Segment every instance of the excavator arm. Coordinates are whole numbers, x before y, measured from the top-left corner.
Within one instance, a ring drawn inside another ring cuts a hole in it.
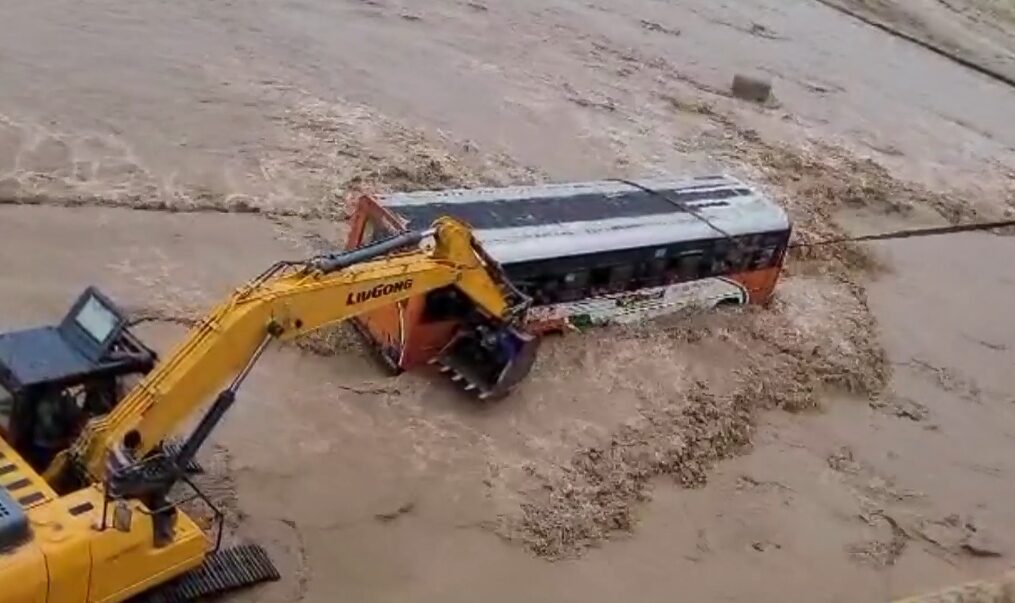
[[[473,302],[476,316],[486,320],[483,333],[505,328],[518,308],[514,290],[500,275],[499,268],[483,254],[465,225],[449,218],[441,218],[431,231],[408,233],[347,253],[313,258],[304,262],[282,262],[235,292],[198,323],[176,349],[124,397],[109,414],[90,421],[70,449],[56,456],[44,475],[50,483],[60,483],[74,472],[78,481],[92,482],[104,479],[108,471],[142,459],[176,431],[232,377],[237,386],[268,342],[290,340],[351,317],[450,285],[456,287]],[[395,251],[419,243],[432,234],[435,243],[431,250]]]

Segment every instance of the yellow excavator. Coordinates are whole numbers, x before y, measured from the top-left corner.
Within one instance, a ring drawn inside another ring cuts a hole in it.
[[[538,341],[516,327],[529,304],[477,244],[467,226],[450,218],[440,218],[430,230],[405,233],[355,250],[277,264],[238,290],[195,325],[178,348],[161,361],[132,333],[122,312],[98,290],[89,287],[59,325],[0,334],[0,536],[0,603],[111,603],[128,600],[186,601],[279,576],[259,546],[221,547],[221,530],[187,514],[202,502],[210,507],[212,520],[221,516],[190,478],[198,451],[236,399],[238,390],[268,346],[411,297],[442,291],[454,298],[461,327],[444,351],[458,367],[472,364],[470,388],[492,397],[502,396],[529,372]],[[213,402],[185,440],[169,445],[174,435],[214,397]],[[133,379],[136,384],[124,395],[119,395]]]

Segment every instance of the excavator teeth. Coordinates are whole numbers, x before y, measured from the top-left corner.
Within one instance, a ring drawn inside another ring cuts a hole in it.
[[[465,385],[465,391],[473,391],[477,389],[479,387],[475,384],[473,383],[469,383]]]
[[[464,378],[461,374],[456,372],[456,373],[452,374],[451,378],[452,380],[453,381],[457,383],[463,380]]]
[[[439,369],[441,373],[445,374],[451,372],[452,368],[446,365],[439,365]]]

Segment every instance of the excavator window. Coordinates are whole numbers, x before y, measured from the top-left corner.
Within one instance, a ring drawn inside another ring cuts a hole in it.
[[[95,296],[90,296],[86,300],[74,318],[76,324],[81,328],[98,343],[105,342],[118,326],[121,320],[111,309],[106,306]]]

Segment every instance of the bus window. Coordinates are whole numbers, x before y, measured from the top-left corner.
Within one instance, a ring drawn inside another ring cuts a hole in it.
[[[647,260],[639,266],[637,272],[638,280],[645,286],[656,286],[664,283],[668,261],[666,257],[667,252],[667,248],[659,248],[654,251],[652,258]]]
[[[614,267],[610,272],[609,283],[611,289],[625,289],[631,284],[634,278],[635,268],[634,264],[623,264]]]
[[[722,274],[734,273],[743,270],[749,262],[753,254],[750,249],[743,245],[743,240],[734,242],[734,243],[727,253],[725,259],[725,272]]]
[[[756,269],[771,267],[776,265],[780,254],[786,239],[786,233],[772,233],[761,236],[760,248],[757,252],[752,267]]]
[[[377,222],[373,217],[368,216],[365,220],[360,239],[361,246],[393,236],[394,232],[388,228],[382,223]]]
[[[585,270],[577,270],[579,271],[569,272],[563,278],[565,287],[571,289],[584,288],[588,285],[589,279],[589,271]]]
[[[559,296],[562,301],[573,301],[586,297],[588,292],[587,290],[589,283],[589,270],[579,270],[565,274],[563,281],[563,286]]]
[[[653,281],[658,281],[664,277],[667,266],[667,260],[664,258],[658,258],[653,260],[646,265],[646,274],[649,279]]]
[[[589,285],[594,288],[600,288],[607,287],[611,282],[611,267],[600,267],[598,268],[593,268],[590,273]]]
[[[687,252],[682,254],[676,258],[676,265],[677,275],[680,281],[692,280],[699,277],[701,268],[703,254],[699,251]]]
[[[561,288],[560,281],[556,279],[549,279],[544,281],[540,287],[536,292],[535,297],[537,303],[545,304],[554,303],[559,301]]]
[[[360,239],[360,245],[366,245],[374,241],[375,227],[373,219],[367,217],[364,223]]]
[[[706,262],[706,266],[703,271],[709,276],[725,275],[728,271],[727,255],[729,248],[729,242],[725,239],[714,241],[713,247]]]
[[[770,267],[773,263],[776,253],[776,248],[772,247],[768,247],[766,248],[760,249],[755,253],[750,266],[751,269],[761,269]]]

